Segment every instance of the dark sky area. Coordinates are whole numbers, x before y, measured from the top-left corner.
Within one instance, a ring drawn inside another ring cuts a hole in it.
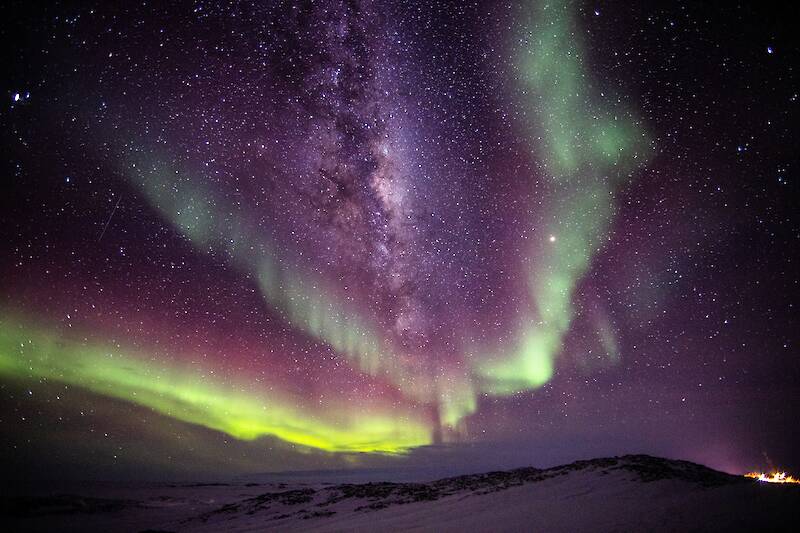
[[[759,3],[643,2],[389,2],[321,0],[310,2],[6,2],[3,8],[2,205],[0,212],[0,457],[11,478],[109,479],[207,477],[293,470],[392,468],[461,472],[526,465],[546,466],[589,457],[642,453],[692,460],[733,473],[777,467],[800,473],[796,425],[800,391],[798,140],[800,82],[795,8]]]

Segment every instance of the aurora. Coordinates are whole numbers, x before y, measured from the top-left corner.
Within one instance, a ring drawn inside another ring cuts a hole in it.
[[[593,257],[602,247],[613,215],[615,194],[646,160],[649,149],[643,129],[629,111],[608,104],[609,98],[590,89],[591,74],[584,63],[583,45],[575,35],[574,6],[569,2],[533,3],[527,7],[516,54],[519,86],[531,97],[525,103],[534,118],[519,126],[540,142],[531,142],[535,156],[542,160],[549,180],[547,207],[531,224],[535,235],[525,258],[532,266],[526,273],[531,307],[513,345],[493,349],[498,356],[478,359],[477,372],[482,378],[484,390],[491,394],[510,394],[541,386],[551,379],[564,336],[569,330],[575,314],[572,303],[575,287],[589,269]],[[612,331],[606,323],[602,333],[606,345],[614,344]]]
[[[275,436],[288,442],[332,452],[401,452],[411,447],[427,444],[429,437],[425,425],[398,417],[396,413],[384,416],[367,414],[325,421],[334,413],[316,413],[313,418],[300,411],[274,390],[268,396],[262,392],[263,386],[247,385],[246,379],[237,384],[223,384],[202,368],[171,365],[163,361],[151,364],[146,356],[115,346],[82,342],[53,332],[50,328],[36,328],[11,315],[4,314],[0,323],[0,373],[7,378],[26,380],[44,379],[81,387],[102,395],[122,399],[176,419],[221,431],[239,439],[250,440],[266,435]]]
[[[411,466],[448,475],[633,453],[684,458],[728,471],[800,470],[789,455],[791,410],[783,409],[796,381],[796,284],[793,134],[797,87],[794,49],[760,6],[735,6],[723,12],[706,5],[592,4],[572,0],[437,2],[319,0],[290,6],[276,2],[16,6],[6,30],[9,65],[3,120],[7,169],[0,258],[0,434],[5,462],[26,473],[65,470],[97,476],[113,471],[134,477],[151,463],[153,474],[239,473]]]
[[[527,6],[516,25],[520,45],[508,50],[516,60],[514,83],[530,97],[519,103],[531,112],[514,126],[530,137],[531,155],[543,162],[548,182],[545,205],[527,222],[534,236],[520,258],[528,266],[520,270],[527,292],[502,343],[485,339],[463,345],[448,364],[421,361],[398,323],[408,321],[403,315],[375,320],[382,311],[369,302],[369,293],[350,289],[300,251],[278,243],[279,238],[258,225],[258,212],[214,183],[203,169],[176,159],[169,149],[148,143],[142,136],[106,128],[108,146],[118,145],[118,170],[144,201],[200,254],[221,254],[225,263],[256,286],[266,306],[289,328],[326,346],[348,367],[396,390],[419,411],[419,416],[394,414],[392,419],[409,421],[396,428],[386,418],[366,418],[340,426],[302,422],[318,409],[293,403],[272,390],[268,398],[252,387],[222,392],[218,383],[206,382],[182,368],[165,367],[157,382],[146,379],[156,369],[142,363],[147,357],[123,355],[108,360],[101,358],[102,344],[86,347],[70,342],[58,351],[64,356],[50,357],[57,343],[47,337],[46,328],[38,328],[39,341],[27,349],[36,355],[30,377],[53,378],[152,408],[160,413],[245,439],[267,435],[328,451],[398,451],[432,442],[434,438],[457,441],[468,430],[464,420],[477,411],[482,396],[507,396],[541,387],[552,379],[563,343],[574,318],[573,293],[601,246],[613,213],[614,195],[645,159],[645,138],[630,112],[608,105],[605,98],[586,86],[590,75],[584,62],[581,39],[574,38],[574,5],[566,3]],[[375,165],[368,171],[369,185],[381,204],[386,222],[379,230],[388,240],[376,247],[399,246],[415,237],[398,213],[415,209],[395,170],[403,165],[402,138],[391,139],[391,118],[377,118],[358,112],[386,131],[379,143],[369,146],[362,156]],[[344,167],[322,172],[342,174],[328,179],[344,188],[355,177]],[[405,252],[400,248],[387,275],[404,277]],[[613,330],[607,320],[599,333],[605,346],[614,345]],[[387,295],[396,300],[406,287],[419,283],[414,274],[397,285],[399,293]],[[20,365],[6,355],[13,376],[22,377]],[[360,207],[348,206],[343,216],[361,218]],[[73,359],[83,371],[68,371],[67,359]],[[132,138],[121,144],[115,139],[127,134]],[[368,232],[372,223],[363,221]]]

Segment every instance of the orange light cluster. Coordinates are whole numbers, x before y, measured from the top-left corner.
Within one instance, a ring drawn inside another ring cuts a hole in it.
[[[746,477],[756,479],[759,481],[773,483],[793,483],[795,484],[800,483],[800,480],[794,478],[784,472],[775,472],[770,475],[760,472],[750,472],[744,475]]]

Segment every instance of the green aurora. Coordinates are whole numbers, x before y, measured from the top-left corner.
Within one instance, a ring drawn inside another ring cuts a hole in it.
[[[527,322],[521,326],[514,347],[491,348],[492,357],[474,357],[475,370],[480,379],[482,391],[492,395],[506,395],[540,387],[551,379],[563,340],[576,314],[573,302],[575,288],[590,267],[593,256],[601,249],[614,213],[614,195],[630,178],[634,170],[645,161],[649,149],[646,135],[635,118],[615,100],[591,90],[591,75],[584,65],[584,53],[575,20],[576,9],[570,1],[538,3],[530,6],[516,52],[516,82],[528,99],[524,104],[532,119],[522,126],[532,138],[534,153],[551,177],[551,188],[544,217],[532,223],[535,237],[528,254],[527,285],[531,302]],[[604,345],[615,345],[612,328],[605,323],[602,334]]]
[[[276,252],[276,246],[247,223],[248,216],[201,184],[200,176],[168,167],[156,153],[128,151],[123,171],[153,207],[202,253],[212,249],[223,250],[232,266],[255,281],[266,303],[294,328],[327,345],[351,367],[374,378],[388,381],[413,403],[434,406],[441,428],[405,413],[388,415],[362,412],[353,420],[329,416],[253,386],[234,386],[204,376],[197,369],[154,362],[144,354],[99,343],[77,341],[9,313],[0,318],[0,374],[11,379],[58,381],[147,407],[169,417],[221,431],[238,439],[251,440],[267,434],[301,446],[336,452],[399,452],[431,443],[437,428],[461,432],[469,415],[476,412],[481,395],[505,396],[539,388],[552,378],[564,338],[576,316],[575,289],[604,243],[614,212],[614,196],[646,158],[650,146],[639,122],[614,99],[592,90],[571,2],[552,2],[531,7],[519,28],[514,75],[529,120],[519,125],[550,178],[544,216],[530,221],[535,238],[528,248],[524,271],[529,303],[509,340],[493,344],[485,338],[465,348],[464,364],[456,368],[429,368],[402,357],[390,334],[382,332],[365,311],[342,299],[340,289]],[[604,345],[618,358],[612,324],[605,320],[598,333]]]
[[[169,365],[162,361],[155,362],[142,354],[113,345],[82,341],[58,334],[56,328],[32,326],[14,314],[0,314],[0,374],[6,378],[21,380],[48,380],[83,388],[98,394],[123,400],[149,408],[168,417],[220,431],[238,439],[252,440],[267,434],[302,446],[334,452],[371,452],[400,453],[410,448],[430,443],[430,433],[427,425],[393,413],[389,416],[369,414],[367,407],[357,410],[359,415],[346,419],[326,420],[326,414],[300,409],[276,392],[265,394],[263,384],[248,386],[245,380],[228,385],[196,366]]]

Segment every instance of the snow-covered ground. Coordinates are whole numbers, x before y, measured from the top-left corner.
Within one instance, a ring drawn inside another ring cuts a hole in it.
[[[547,531],[688,531],[795,530],[800,516],[800,486],[776,486],[725,474],[692,463],[641,456],[627,456],[619,458],[598,459],[542,470],[533,468],[449,478],[425,483],[327,483],[310,481],[257,483],[100,486],[85,487],[68,495],[39,495],[4,499],[4,513],[10,518],[10,531],[254,531],[277,530],[328,531]]]

